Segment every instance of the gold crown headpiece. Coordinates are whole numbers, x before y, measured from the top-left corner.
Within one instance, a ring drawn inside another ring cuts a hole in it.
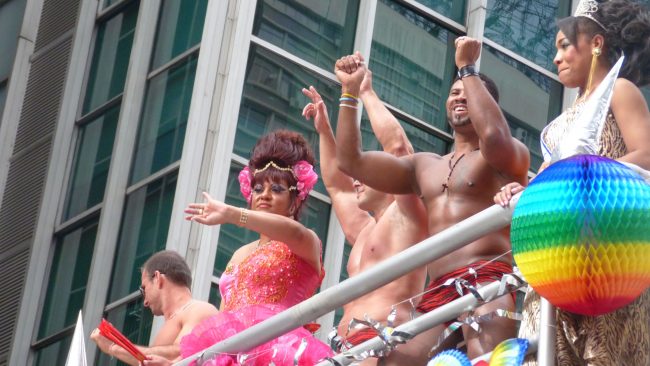
[[[294,172],[292,167],[281,167],[278,165],[273,161],[269,161],[263,168],[255,170],[253,175],[257,175],[259,173],[263,172],[269,168],[272,167],[276,169],[276,170],[285,171],[291,172],[295,179],[296,177],[297,179],[295,172]]]
[[[599,3],[595,0],[580,0],[573,17],[585,17],[590,19],[600,26],[604,30],[608,29],[599,21],[595,18],[593,14],[594,14],[598,11],[598,7]]]

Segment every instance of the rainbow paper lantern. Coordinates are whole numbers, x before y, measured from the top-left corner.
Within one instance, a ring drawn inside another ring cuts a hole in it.
[[[511,228],[511,238],[514,258],[526,280],[539,294],[556,306],[570,312],[587,315],[599,315],[613,311],[631,302],[650,286],[650,187],[639,175],[620,163],[603,157],[588,155],[577,155],[554,163],[537,176],[521,196],[514,211]]]
[[[467,356],[463,353],[459,351],[454,349],[449,349],[451,350],[446,350],[440,353],[431,359],[427,364],[427,366],[472,366],[471,362]]]
[[[522,366],[529,344],[528,340],[519,338],[513,338],[502,341],[495,347],[490,358],[489,366]]]

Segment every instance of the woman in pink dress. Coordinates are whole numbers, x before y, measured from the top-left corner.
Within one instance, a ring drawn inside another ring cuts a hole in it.
[[[314,162],[313,154],[304,138],[296,132],[281,130],[264,135],[255,145],[249,164],[239,174],[240,190],[249,203],[249,209],[231,206],[213,199],[205,192],[205,203],[191,203],[186,210],[187,219],[206,225],[235,224],[260,233],[259,239],[240,248],[234,253],[220,280],[220,289],[222,300],[219,314],[202,322],[181,341],[182,358],[190,356],[278,313],[312,296],[320,284],[324,275],[321,259],[321,242],[315,233],[297,221],[299,213],[318,178],[312,167]],[[298,365],[312,365],[332,354],[328,346],[314,338],[310,332],[301,327],[251,350],[235,355],[218,354],[203,365],[294,365],[294,357],[299,360]]]

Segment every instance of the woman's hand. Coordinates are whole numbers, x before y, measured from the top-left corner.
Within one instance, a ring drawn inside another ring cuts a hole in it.
[[[500,191],[495,194],[494,199],[495,204],[497,204],[503,207],[507,207],[512,197],[516,194],[524,190],[526,188],[517,182],[511,182],[502,187],[501,187]]]
[[[204,203],[190,203],[184,211],[187,215],[184,219],[194,221],[206,225],[218,225],[232,222],[229,214],[231,210],[229,210],[230,206],[220,201],[215,200],[207,193],[203,191],[203,195],[207,201]]]
[[[331,129],[327,109],[320,95],[314,87],[310,85],[309,89],[302,88],[302,93],[310,99],[312,103],[308,103],[303,109],[302,114],[307,120],[314,118],[314,127],[319,134],[323,132]]]

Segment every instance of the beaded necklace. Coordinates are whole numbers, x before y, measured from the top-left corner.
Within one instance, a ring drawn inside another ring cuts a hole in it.
[[[446,178],[445,183],[442,183],[442,192],[443,192],[447,191],[449,194],[449,182],[455,168],[460,161],[465,157],[466,153],[464,153],[457,159],[453,165],[451,163],[455,156],[455,151],[450,158],[448,162],[449,170],[448,176]],[[473,150],[469,153],[479,150],[479,146]]]

